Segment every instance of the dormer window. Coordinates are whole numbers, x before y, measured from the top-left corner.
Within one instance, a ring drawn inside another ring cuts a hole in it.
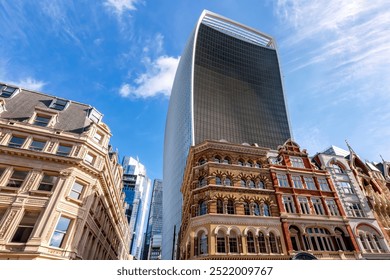
[[[17,88],[4,85],[0,86],[0,97],[6,98],[10,98],[11,97],[19,92],[19,89]]]
[[[54,99],[50,105],[49,108],[55,109],[56,110],[61,111],[67,108],[69,104],[69,102],[68,100],[60,99],[56,98],[58,99]]]
[[[37,114],[34,120],[34,123],[32,124],[37,125],[43,127],[47,127],[49,124],[52,118],[51,116]]]
[[[98,123],[100,122],[103,116],[101,113],[94,108],[91,108],[88,116],[93,122]]]

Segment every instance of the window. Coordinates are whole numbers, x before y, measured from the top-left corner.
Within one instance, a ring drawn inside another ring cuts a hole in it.
[[[337,164],[332,164],[331,167],[333,168],[335,173],[339,174],[343,174],[344,172],[342,168]]]
[[[50,105],[49,108],[50,108],[60,111],[64,110],[67,106],[69,101],[61,99],[54,99]]]
[[[12,137],[8,144],[9,147],[18,148],[22,147],[22,146],[24,143],[26,139],[27,138],[23,137],[12,136]]]
[[[200,165],[202,165],[206,163],[207,162],[206,159],[202,158],[201,158],[198,163]]]
[[[85,162],[89,163],[87,164],[93,165],[95,162],[96,158],[97,157],[89,153],[88,152],[85,158]]]
[[[256,167],[254,168],[261,168],[261,164],[258,162],[256,162],[254,166]]]
[[[203,215],[207,214],[207,205],[206,201],[201,201],[199,204],[199,215]]]
[[[230,253],[239,253],[238,246],[238,238],[236,233],[235,232],[231,232],[229,238],[229,245]]]
[[[327,199],[326,202],[328,208],[331,215],[334,216],[339,216],[339,212],[336,204],[334,200],[330,199]]]
[[[71,219],[61,216],[58,222],[55,230],[49,244],[51,246],[60,248],[63,247],[64,242],[71,220]]]
[[[0,208],[0,224],[2,220],[2,219],[5,214],[7,210],[7,208]]]
[[[302,181],[300,176],[292,176],[293,186],[294,188],[303,189],[303,186]]]
[[[232,186],[232,182],[230,178],[228,177],[226,177],[225,180],[225,185],[228,186]]]
[[[224,209],[223,202],[221,199],[218,199],[217,202],[217,214],[222,214],[224,213]]]
[[[311,227],[312,228],[307,228],[306,232],[309,234],[307,236],[309,241],[307,244],[310,250],[319,251],[335,251],[335,249],[332,241],[332,237],[327,229]]]
[[[319,198],[312,198],[311,201],[312,199],[313,206],[315,211],[317,215],[324,215],[324,211],[321,199]]]
[[[25,180],[29,172],[29,171],[14,170],[11,177],[8,182],[7,187],[20,188]]]
[[[26,243],[29,239],[34,228],[36,222],[40,213],[41,212],[31,211],[26,211],[23,216],[22,220],[17,228],[15,233],[11,241],[12,242]]]
[[[68,156],[70,154],[71,150],[72,147],[68,145],[60,144],[59,144],[56,154],[62,156]]]
[[[58,177],[56,176],[45,174],[44,175],[42,179],[38,188],[38,190],[51,192],[53,189],[53,188],[57,181]]]
[[[288,184],[287,176],[284,174],[277,174],[278,185],[281,187],[289,187],[289,182]]]
[[[255,242],[254,237],[252,232],[248,232],[247,237],[247,249],[248,253],[256,253]]]
[[[253,214],[256,216],[260,216],[260,208],[258,203],[256,201],[253,205]]]
[[[290,157],[291,165],[292,167],[303,168],[304,168],[304,164],[302,158],[298,157]]]
[[[8,86],[3,85],[1,88],[0,95],[0,97],[8,98],[12,96],[18,89],[19,88],[16,88]]]
[[[250,215],[250,207],[248,202],[244,202],[243,204],[244,208],[244,214],[246,215]]]
[[[81,196],[84,188],[84,185],[80,184],[82,183],[74,182],[73,186],[69,195],[72,198],[76,199],[80,199]]]
[[[258,240],[259,248],[260,253],[267,253],[267,248],[266,243],[265,236],[263,232],[259,232]]]
[[[219,231],[217,235],[217,253],[226,253],[226,249],[225,236],[223,232]]]
[[[250,159],[246,164],[247,167],[253,167],[254,165],[252,161]]]
[[[35,119],[33,123],[33,124],[38,126],[47,127],[49,125],[51,118],[51,116],[41,115],[36,115]]]
[[[230,164],[231,162],[230,158],[229,157],[225,157],[223,161],[224,164]]]
[[[241,179],[240,182],[240,186],[242,187],[246,187],[246,183],[245,179]]]
[[[46,141],[42,141],[34,139],[33,139],[29,147],[30,150],[38,151],[42,151],[44,148],[46,144]]]
[[[312,190],[317,190],[317,189],[314,182],[313,178],[309,177],[304,177],[304,179],[307,189]]]
[[[263,205],[263,216],[271,216],[270,213],[269,205],[265,203]]]
[[[207,185],[207,180],[206,178],[202,176],[203,177],[199,177],[198,182],[198,187],[203,187]]]
[[[341,181],[340,180],[339,185],[342,191],[346,194],[354,194],[353,188],[352,187],[350,183],[351,182]]]
[[[237,163],[239,166],[244,166],[244,161],[241,159],[239,159]]]
[[[261,189],[265,189],[264,183],[261,181],[259,181],[258,184],[258,188]]]
[[[205,232],[201,232],[200,236],[198,237],[199,243],[198,248],[199,252],[199,255],[207,254],[208,253],[207,238],[207,234],[206,236]]]
[[[365,217],[365,214],[360,203],[349,203],[349,208],[351,211],[353,216],[356,217]]]
[[[93,139],[98,143],[101,144],[103,138],[103,134],[99,133],[101,132],[96,132],[94,135]]]
[[[222,162],[220,157],[219,156],[215,156],[214,158],[214,162],[217,163],[221,163]]]
[[[89,117],[93,122],[98,123],[99,123],[102,118],[102,114],[95,109],[96,108],[91,108],[89,113]]]
[[[310,209],[307,198],[305,197],[298,197],[298,200],[300,205],[301,213],[304,214],[310,214]]]
[[[249,188],[255,188],[255,182],[252,180],[250,180],[249,183]]]
[[[230,199],[229,198],[227,205],[227,214],[235,214],[235,212],[234,201]]]
[[[269,241],[270,245],[271,253],[278,253],[278,244],[277,239],[274,233],[271,232],[269,235]]]
[[[293,198],[290,196],[283,196],[283,202],[285,209],[287,213],[294,213],[296,212],[295,209],[293,201]]]
[[[318,180],[319,186],[320,184],[320,189],[323,191],[330,191],[330,190],[327,180],[323,178],[319,178]]]
[[[216,185],[222,185],[222,181],[221,177],[217,176],[216,177]]]
[[[4,172],[6,168],[4,167],[0,167],[0,179],[1,177]]]

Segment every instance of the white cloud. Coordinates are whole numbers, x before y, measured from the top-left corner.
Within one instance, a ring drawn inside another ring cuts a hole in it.
[[[120,16],[126,11],[131,11],[136,10],[135,4],[139,3],[141,1],[139,0],[108,0],[103,4],[113,10],[114,12]]]
[[[365,93],[370,95],[374,92],[381,95],[388,95],[390,78],[387,74],[390,63],[390,34],[389,30],[390,22],[390,2],[386,0],[378,1],[363,0],[345,1],[332,0],[326,1],[296,0],[278,0],[276,8],[277,14],[283,22],[288,34],[287,39],[281,42],[283,47],[288,48],[289,56],[294,58],[287,62],[291,71],[297,71],[310,66],[321,65],[323,72],[327,75],[318,88],[319,92],[340,90],[345,86],[353,86],[357,89],[356,85],[369,83],[370,91]],[[328,87],[333,84],[333,88]]]
[[[143,98],[147,98],[156,96],[161,94],[165,96],[169,96],[171,91],[172,86],[177,67],[180,59],[179,57],[160,56],[155,60],[153,61],[147,58],[143,61],[148,64],[146,65],[147,71],[144,73],[139,75],[133,82],[134,86],[130,84],[126,83],[121,86],[119,93],[122,97]]]
[[[46,84],[45,82],[36,80],[30,77],[29,77],[22,79],[17,82],[13,83],[14,84],[26,89],[37,91],[41,91]]]

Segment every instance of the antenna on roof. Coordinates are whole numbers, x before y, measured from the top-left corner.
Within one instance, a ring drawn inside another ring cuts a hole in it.
[[[381,154],[380,156],[383,162],[385,162],[384,158],[383,158]]]
[[[346,138],[345,141],[349,150],[351,151],[349,152],[352,152],[356,154],[355,152],[349,144]]]

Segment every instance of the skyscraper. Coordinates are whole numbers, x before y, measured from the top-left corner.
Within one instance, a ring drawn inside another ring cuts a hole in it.
[[[140,163],[140,160],[125,156],[123,159],[122,165],[124,169],[124,186],[123,191],[126,196],[125,200],[131,208],[127,208],[126,215],[130,215],[130,254],[136,259],[142,259],[142,254],[145,234],[147,228],[152,190],[151,180],[146,176],[146,169],[144,165]]]
[[[165,221],[163,227],[163,259],[177,258],[175,251],[181,216],[181,199],[180,188],[187,156],[190,146],[198,144],[205,140],[222,140],[234,143],[247,143],[275,149],[291,137],[276,46],[273,38],[258,31],[208,11],[204,11],[188,41],[181,58],[173,85],[166,124],[164,147],[164,183],[163,214]]]

